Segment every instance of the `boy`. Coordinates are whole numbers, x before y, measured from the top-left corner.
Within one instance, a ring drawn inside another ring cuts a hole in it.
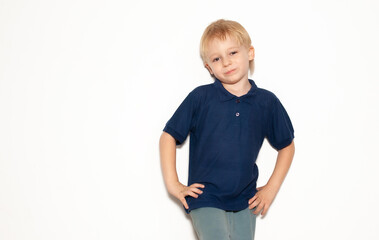
[[[160,138],[160,153],[163,176],[168,192],[179,199],[190,216],[199,239],[221,240],[226,239],[254,239],[256,215],[260,212],[262,216],[266,214],[280,187],[288,171],[294,155],[294,130],[288,114],[277,97],[272,92],[257,87],[254,81],[248,78],[249,68],[252,74],[254,63],[254,51],[249,35],[239,23],[232,21],[218,20],[207,27],[202,36],[200,47],[200,54],[206,68],[215,79],[215,83],[200,86],[191,91],[167,123]],[[276,166],[267,184],[257,189],[258,168],[255,162],[265,137],[278,152]],[[181,184],[178,180],[176,169],[176,146],[184,142],[190,133],[190,146],[188,186]]]

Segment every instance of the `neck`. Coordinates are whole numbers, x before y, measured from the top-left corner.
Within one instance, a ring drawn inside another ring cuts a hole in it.
[[[226,90],[227,90],[234,95],[238,97],[239,97],[248,93],[252,86],[251,85],[247,78],[246,80],[237,82],[239,83],[232,84],[228,84],[222,83],[222,84]]]

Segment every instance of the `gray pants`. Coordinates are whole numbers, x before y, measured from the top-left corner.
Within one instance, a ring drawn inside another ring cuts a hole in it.
[[[193,225],[198,236],[200,240],[254,240],[256,220],[256,215],[252,213],[254,211],[247,208],[243,210],[237,212],[225,211],[221,209],[209,207],[205,207],[201,208],[195,209],[190,212]]]

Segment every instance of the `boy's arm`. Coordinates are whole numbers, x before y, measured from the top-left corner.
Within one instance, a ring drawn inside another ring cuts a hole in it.
[[[163,132],[160,138],[159,146],[160,148],[160,155],[162,171],[166,187],[169,193],[181,201],[185,208],[188,209],[188,205],[184,197],[189,195],[195,198],[203,192],[199,188],[204,188],[204,185],[195,183],[188,187],[180,183],[178,177],[176,169],[176,142],[174,138],[170,134]]]
[[[289,169],[292,162],[295,150],[294,141],[286,147],[278,151],[277,161],[273,172],[267,184],[259,188],[257,188],[258,192],[256,193],[254,197],[249,200],[249,208],[251,209],[257,206],[256,211],[255,209],[254,214],[259,214],[260,210],[262,216],[266,214],[271,204],[279,190],[282,183]]]

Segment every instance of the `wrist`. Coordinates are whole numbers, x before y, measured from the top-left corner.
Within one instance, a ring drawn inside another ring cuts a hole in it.
[[[169,193],[174,194],[178,188],[184,186],[183,184],[182,184],[178,181],[173,181],[168,183],[167,184],[167,188],[169,192]]]
[[[267,188],[271,190],[276,192],[276,193],[278,192],[280,188],[280,184],[278,183],[271,182],[269,181],[266,185]]]

